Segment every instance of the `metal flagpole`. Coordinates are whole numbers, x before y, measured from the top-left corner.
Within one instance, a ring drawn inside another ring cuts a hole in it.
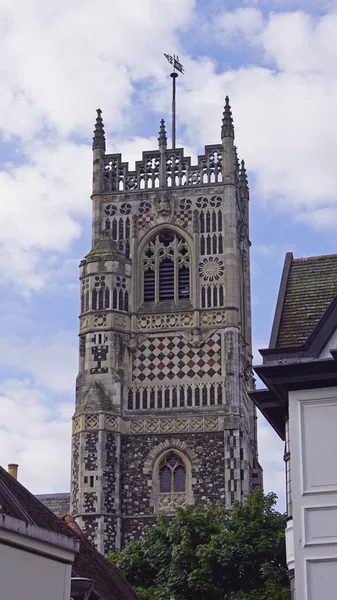
[[[172,79],[172,149],[175,149],[176,145],[176,79],[178,76],[178,72],[177,74],[175,70],[169,75]]]
[[[169,75],[172,79],[172,148],[175,149],[176,145],[176,79],[178,76],[177,70],[178,71],[183,74],[184,73],[184,69],[182,65],[179,60],[179,57],[175,55],[170,55],[164,53],[164,55],[167,59],[170,64],[173,65],[173,72]]]

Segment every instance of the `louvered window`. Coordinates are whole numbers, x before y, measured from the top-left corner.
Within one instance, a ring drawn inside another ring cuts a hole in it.
[[[183,299],[190,298],[190,254],[188,246],[185,240],[181,237],[168,229],[164,229],[149,240],[145,248],[143,256],[143,294],[144,302],[158,302],[168,300],[177,301]]]

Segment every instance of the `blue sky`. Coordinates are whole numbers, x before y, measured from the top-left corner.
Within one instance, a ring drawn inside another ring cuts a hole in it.
[[[160,119],[164,117],[170,125],[170,78],[163,52],[178,53],[187,73],[178,80],[178,142],[195,157],[205,144],[218,143],[225,94],[231,98],[239,157],[246,159],[251,193],[252,277],[254,348],[267,347],[285,252],[292,251],[296,257],[336,252],[335,231],[337,219],[337,171],[335,167],[337,128],[335,109],[337,102],[337,13],[333,3],[305,0],[301,2],[273,1],[130,0],[123,4],[107,0],[81,1],[26,0],[19,12],[12,0],[0,0],[0,115],[0,178],[1,200],[0,223],[0,282],[2,299],[0,317],[0,463],[19,462],[21,481],[34,492],[63,491],[68,490],[70,450],[70,420],[73,410],[77,358],[78,308],[78,263],[90,247],[91,140],[96,108],[102,108],[110,152],[121,151],[130,162],[139,159],[142,151],[156,147]],[[278,492],[282,509],[284,492],[283,447],[276,435],[260,420],[260,459],[265,471],[265,488]]]

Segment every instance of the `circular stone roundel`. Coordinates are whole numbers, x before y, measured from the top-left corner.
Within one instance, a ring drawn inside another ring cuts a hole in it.
[[[211,257],[203,260],[199,265],[199,273],[202,278],[206,281],[212,282],[217,280],[223,275],[224,271],[224,265],[222,261],[217,257]]]

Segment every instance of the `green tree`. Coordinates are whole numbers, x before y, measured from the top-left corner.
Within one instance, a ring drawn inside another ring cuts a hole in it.
[[[276,496],[272,494],[265,495],[257,488],[243,503],[236,502],[230,511],[223,508],[203,507],[179,509],[173,518],[159,517],[155,526],[148,527],[143,538],[127,545],[123,551],[110,553],[107,557],[118,566],[139,595],[140,600],[168,600],[173,596],[175,600],[289,600],[289,591],[285,558],[284,516],[275,510]]]

